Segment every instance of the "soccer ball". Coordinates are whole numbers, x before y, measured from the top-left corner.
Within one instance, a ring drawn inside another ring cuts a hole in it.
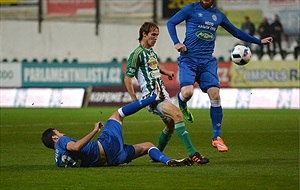
[[[235,64],[239,65],[243,65],[247,64],[250,60],[252,55],[250,48],[242,45],[237,45],[232,49],[231,54],[231,59]]]

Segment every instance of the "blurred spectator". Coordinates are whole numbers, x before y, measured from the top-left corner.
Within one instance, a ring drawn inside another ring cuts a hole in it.
[[[300,37],[298,37],[297,41],[297,45],[294,49],[294,57],[297,61],[298,57],[299,55],[300,57]]]
[[[271,35],[271,28],[266,17],[265,16],[262,20],[261,24],[260,24],[258,29],[258,33],[260,37],[260,39],[265,39],[263,38],[267,37]],[[264,45],[260,45],[260,51],[259,58],[261,58],[263,56],[264,52]],[[267,48],[267,52],[270,57],[271,57],[270,45],[268,43],[266,46]]]
[[[255,27],[253,23],[250,20],[249,16],[246,16],[244,22],[242,24],[241,29],[247,33],[252,36],[254,36],[255,31]],[[250,48],[251,50],[252,48],[252,43],[246,42],[244,42],[244,45]]]
[[[277,54],[276,53],[276,47],[278,43],[279,50],[282,57],[284,60],[284,55],[281,44],[281,36],[283,32],[283,28],[278,15],[276,13],[275,18],[274,22],[271,24],[271,28],[272,32],[271,35],[273,38],[273,55]]]

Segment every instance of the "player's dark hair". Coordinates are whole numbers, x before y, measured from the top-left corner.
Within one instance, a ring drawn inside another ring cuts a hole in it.
[[[41,139],[43,143],[47,148],[51,148],[54,149],[55,142],[53,141],[52,136],[56,134],[54,132],[53,130],[55,129],[51,128],[48,128],[47,131],[46,129],[42,135],[42,138]]]
[[[158,25],[152,22],[146,22],[140,27],[139,34],[139,39],[138,37],[139,42],[141,42],[143,38],[143,32],[145,32],[147,34],[153,30],[156,29],[160,30],[159,29]]]

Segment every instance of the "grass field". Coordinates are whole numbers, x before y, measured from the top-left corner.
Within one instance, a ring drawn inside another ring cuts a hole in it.
[[[299,110],[224,110],[222,136],[229,148],[228,152],[220,153],[211,146],[212,133],[209,115],[209,110],[192,110],[195,117],[195,123],[187,125],[194,146],[204,155],[212,161],[206,166],[195,165],[188,167],[169,167],[162,164],[149,162],[148,156],[141,157],[131,163],[115,167],[97,168],[59,168],[55,166],[53,150],[45,148],[40,139],[42,133],[46,128],[53,127],[73,138],[81,138],[93,129],[93,125],[97,120],[106,121],[115,108],[51,109],[1,109],[1,145],[1,189],[113,189],[138,189],[151,189],[155,190],[164,189],[255,189],[292,189],[299,190]],[[152,115],[144,109],[136,114],[126,118],[123,125],[124,138],[126,143],[131,144],[150,141],[156,144],[159,134],[164,126],[157,116]],[[166,149],[165,154],[174,158],[187,157],[187,152],[175,134]]]

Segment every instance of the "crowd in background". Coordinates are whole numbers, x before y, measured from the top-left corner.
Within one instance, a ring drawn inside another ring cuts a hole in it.
[[[251,21],[249,16],[246,16],[244,21],[242,24],[241,29],[247,33],[253,36],[257,33],[259,35],[260,39],[262,39],[268,36],[272,36],[273,38],[273,42],[271,46],[270,44],[263,46],[265,45],[260,45],[259,49],[253,52],[257,53],[259,59],[261,59],[265,53],[266,54],[270,57],[271,60],[278,52],[280,54],[282,59],[286,59],[285,58],[288,52],[282,48],[282,38],[284,30],[284,29],[280,21],[280,19],[279,15],[275,14],[274,16],[274,20],[270,22],[267,17],[263,17],[261,22],[256,31],[255,25],[251,22]],[[300,36],[297,40],[297,45],[294,49],[293,54],[294,54],[294,58],[297,59],[297,58],[300,53],[299,47],[300,43],[299,44]],[[251,49],[252,49],[252,47],[251,43],[246,42],[243,44]]]

